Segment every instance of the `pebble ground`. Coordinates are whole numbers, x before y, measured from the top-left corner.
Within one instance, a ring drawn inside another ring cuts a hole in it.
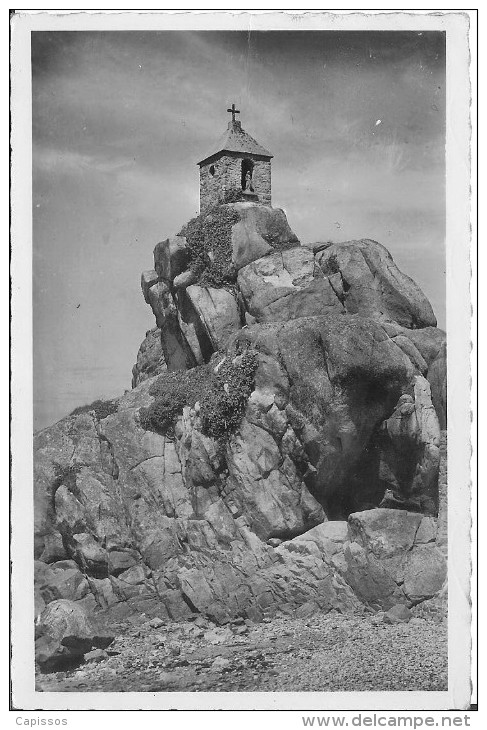
[[[268,692],[347,691],[441,691],[447,689],[447,636],[446,599],[437,599],[417,606],[409,623],[391,625],[384,623],[382,613],[353,616],[336,613],[318,614],[302,619],[278,615],[259,624],[239,620],[224,627],[217,627],[199,616],[191,622],[156,625],[158,621],[139,616],[116,627],[117,636],[105,654],[70,671],[36,675],[37,691],[96,692],[151,692],[178,691],[193,692],[264,691]]]

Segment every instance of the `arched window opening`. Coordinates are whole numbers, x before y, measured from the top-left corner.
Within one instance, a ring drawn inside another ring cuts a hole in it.
[[[254,190],[252,178],[254,165],[253,161],[247,158],[242,160],[241,171],[241,186],[243,191],[253,192]]]
[[[210,174],[213,178],[215,175],[215,169],[214,165],[211,165],[209,169]]]

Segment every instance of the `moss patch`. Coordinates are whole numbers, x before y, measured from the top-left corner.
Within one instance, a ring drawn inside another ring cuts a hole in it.
[[[190,268],[197,276],[197,283],[201,286],[207,286],[217,288],[234,288],[237,273],[232,263],[232,242],[231,237],[232,227],[240,218],[238,212],[224,205],[218,205],[206,210],[186,224],[178,235],[185,236],[189,250]]]
[[[178,371],[161,375],[149,390],[155,401],[148,407],[140,409],[139,418],[142,427],[163,435],[172,435],[177,417],[182,413],[184,406],[193,406],[199,401],[202,433],[218,440],[224,440],[235,431],[242,419],[248,399],[252,391],[257,363],[256,353],[246,352],[233,359],[226,358],[215,374],[214,363],[201,366],[185,371]]]
[[[163,435],[172,434],[175,421],[186,405],[193,406],[200,397],[211,375],[211,369],[209,364],[184,371],[177,371],[161,374],[148,391],[156,399],[148,406],[139,410],[139,421],[143,428]]]
[[[89,404],[75,408],[71,413],[70,416],[75,416],[92,411],[94,411],[97,420],[101,420],[117,412],[118,408],[118,403],[114,400],[96,400],[90,404]]]
[[[245,196],[240,188],[230,188],[221,196],[220,203],[222,204],[240,202],[246,199]]]
[[[200,413],[202,421],[202,432],[211,437],[220,440],[225,438],[236,430],[240,423],[245,411],[248,399],[252,391],[254,383],[254,378],[258,363],[256,353],[247,352],[236,357],[234,362],[227,358],[218,370],[217,374],[212,377],[204,393],[200,403]]]
[[[63,465],[57,462],[53,462],[54,472],[54,478],[51,487],[51,492],[52,502],[51,507],[53,516],[55,513],[55,496],[58,488],[64,485],[68,490],[72,494],[78,499],[80,496],[80,492],[77,485],[77,476],[81,471],[83,465],[79,463],[74,463],[67,465]]]

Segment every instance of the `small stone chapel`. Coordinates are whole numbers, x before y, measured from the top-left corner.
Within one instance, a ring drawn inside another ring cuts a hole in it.
[[[224,194],[235,189],[242,194],[242,199],[257,202],[271,206],[271,159],[273,155],[242,129],[241,122],[235,118],[240,112],[233,103],[231,108],[227,110],[232,116],[226,131],[215,146],[214,150],[198,163],[200,170],[200,211],[218,203]]]

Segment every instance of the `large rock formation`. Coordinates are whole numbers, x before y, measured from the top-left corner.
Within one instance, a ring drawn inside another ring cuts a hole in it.
[[[99,634],[82,607],[76,602],[64,599],[57,599],[50,602],[40,615],[36,627],[36,658],[41,670],[46,671],[69,667],[76,663],[93,648],[104,649],[113,641],[113,635],[107,634]]]
[[[105,408],[83,409],[36,435],[36,557],[39,562],[37,593],[40,611],[53,600],[69,600],[87,612],[103,611],[118,617],[137,610],[170,620],[200,611],[220,623],[240,614],[256,620],[279,609],[291,611],[306,602],[319,609],[356,610],[417,603],[441,591],[447,567],[437,532],[440,427],[445,421],[445,336],[436,326],[430,304],[413,281],[399,271],[387,250],[371,240],[301,246],[281,211],[250,203],[235,203],[206,213],[178,235],[155,246],[154,269],[142,274],[143,295],[155,314],[157,328],[148,332],[134,368],[134,389]]]

